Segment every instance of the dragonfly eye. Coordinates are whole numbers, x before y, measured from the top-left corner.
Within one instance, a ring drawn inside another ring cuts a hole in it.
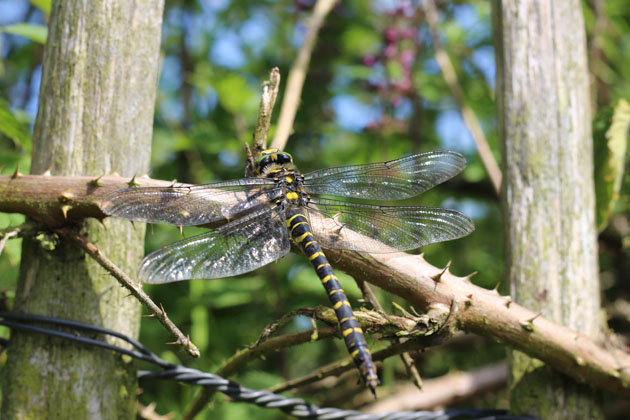
[[[270,165],[276,165],[281,167],[293,164],[292,157],[289,153],[283,152],[277,149],[268,149],[263,151],[261,155],[257,161],[257,169],[260,174],[264,174]]]

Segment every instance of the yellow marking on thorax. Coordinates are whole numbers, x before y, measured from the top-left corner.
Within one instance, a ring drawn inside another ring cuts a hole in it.
[[[293,192],[287,192],[285,196],[287,200],[297,200],[299,196],[298,195],[297,193],[292,191]]]
[[[354,350],[351,354],[351,355],[353,358],[357,356],[359,354],[360,350],[358,349]]]
[[[286,182],[291,183],[293,182],[293,178],[289,176],[286,176],[285,178]]]
[[[305,248],[312,244],[316,243],[316,241],[311,241],[307,242],[304,246],[304,248]],[[310,235],[310,232],[309,233]]]

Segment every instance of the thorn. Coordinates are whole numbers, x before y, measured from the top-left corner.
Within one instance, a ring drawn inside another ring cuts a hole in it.
[[[19,161],[16,165],[16,168],[13,174],[11,175],[11,179],[15,179],[20,177],[24,175],[23,174],[19,172]]]
[[[183,225],[179,225],[178,228],[180,232],[180,235],[183,236]]]
[[[175,179],[173,179],[171,185],[168,187],[170,188],[174,187],[177,182],[177,180]]]
[[[513,301],[511,297],[512,296],[506,296],[505,299],[506,300],[505,305],[508,309]]]
[[[129,188],[136,188],[140,185],[136,182],[136,175],[134,175],[130,181],[128,183]]]
[[[479,273],[477,272],[479,271],[475,271],[464,277],[465,281],[471,283],[471,278]]]
[[[501,283],[501,281],[499,281],[492,290],[495,294],[499,295],[498,289]]]
[[[530,319],[529,322],[533,324],[533,323],[536,319],[542,315],[542,312],[538,312],[535,316]]]
[[[142,317],[151,318],[155,318],[155,314],[146,314],[141,316],[144,316]]]
[[[540,311],[539,313],[530,319],[525,321],[520,321],[521,326],[525,331],[532,332],[534,331],[534,327],[533,322],[534,324],[535,319],[541,315]]]
[[[45,176],[50,176],[52,175],[51,171],[52,171],[53,164],[51,164],[42,175]]]
[[[67,219],[67,215],[68,211],[72,209],[72,206],[67,204],[61,206],[61,211],[64,217],[64,219]]]
[[[403,316],[411,319],[412,317],[412,315],[401,306],[395,302],[391,302],[394,307],[395,308],[402,313]],[[412,308],[413,310],[413,307]]]
[[[93,187],[99,187],[102,185],[100,181],[103,176],[104,175],[101,175],[96,178],[88,182],[87,185]]]
[[[60,194],[60,201],[64,202],[68,202],[71,201],[77,197],[72,193],[69,191],[65,191]]]
[[[115,173],[114,171],[111,175],[116,177],[120,177],[120,174],[119,173],[115,171]]]
[[[580,356],[579,355],[575,358],[577,365],[582,367],[586,365],[587,364],[585,360]]]
[[[443,270],[439,273],[430,277],[436,282],[440,282],[441,278],[448,270],[450,266],[451,262],[452,261],[449,261]]]
[[[166,316],[166,312],[162,304],[160,302],[160,307],[162,314],[162,315]]]
[[[164,344],[171,345],[175,345],[179,344],[178,341],[173,341],[171,342],[167,342]]]

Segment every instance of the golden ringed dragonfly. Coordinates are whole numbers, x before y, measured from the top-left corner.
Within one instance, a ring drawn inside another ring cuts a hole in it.
[[[428,244],[460,238],[475,230],[472,221],[462,213],[451,209],[411,206],[384,206],[361,203],[360,200],[399,200],[415,196],[453,177],[465,167],[465,158],[458,153],[450,151],[436,151],[414,155],[386,162],[336,167],[313,171],[303,175],[296,169],[290,154],[274,149],[262,151],[256,163],[257,177],[190,186],[175,185],[162,188],[132,188],[115,192],[106,197],[103,209],[106,214],[138,221],[186,226],[224,223],[219,227],[199,235],[184,239],[152,252],[143,259],[138,270],[138,279],[147,283],[166,283],[183,280],[221,278],[246,273],[277,260],[290,252],[291,239],[308,258],[325,288],[336,314],[344,341],[367,386],[374,393],[379,381],[365,338],[339,282],[322,249],[327,248],[373,253],[386,253],[416,249]],[[332,197],[351,198],[360,202],[341,201]],[[358,235],[361,240],[347,240]]]

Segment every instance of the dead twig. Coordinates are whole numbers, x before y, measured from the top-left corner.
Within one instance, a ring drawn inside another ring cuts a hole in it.
[[[467,105],[453,65],[445,49],[440,40],[438,25],[438,13],[433,0],[421,2],[431,34],[435,49],[435,58],[442,71],[445,80],[458,106],[476,144],[482,162],[487,172],[498,196],[501,190],[501,172],[489,146],[486,138],[475,114],[471,107]]]
[[[201,355],[198,349],[189,338],[185,336],[169,318],[163,308],[157,306],[142,289],[140,284],[135,282],[123,271],[119,268],[100,251],[98,247],[76,232],[68,228],[59,228],[54,231],[67,240],[73,243],[82,249],[118,280],[120,284],[128,290],[151,312],[153,317],[157,318],[167,330],[171,332],[176,338],[175,344],[182,346],[191,356],[196,358]]]
[[[278,149],[283,150],[291,133],[299,104],[302,90],[306,76],[312,52],[316,42],[318,34],[324,22],[326,17],[332,9],[337,0],[318,0],[313,9],[313,13],[308,22],[308,27],[306,36],[288,76],[279,117],[275,134],[271,147]]]

